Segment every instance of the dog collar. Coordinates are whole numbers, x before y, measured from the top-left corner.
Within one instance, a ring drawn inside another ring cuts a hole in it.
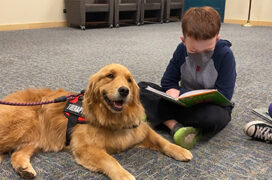
[[[126,127],[122,128],[125,129],[133,129],[139,127],[141,123],[141,121],[146,122],[147,120],[146,115],[144,115],[139,123],[139,124]]]
[[[142,123],[140,122],[139,124],[126,127],[123,127],[123,129],[133,129],[139,127],[139,125]]]

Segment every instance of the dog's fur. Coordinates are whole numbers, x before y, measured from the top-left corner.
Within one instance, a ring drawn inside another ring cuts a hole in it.
[[[192,155],[189,151],[167,141],[150,128],[147,123],[143,121],[145,114],[139,99],[139,88],[127,68],[121,65],[115,64],[111,64],[103,68],[91,77],[88,86],[84,95],[83,106],[83,112],[88,123],[76,125],[73,129],[70,146],[68,147],[74,155],[76,162],[93,171],[104,173],[112,179],[136,179],[127,171],[109,154],[123,151],[134,146],[150,148],[158,151],[180,161],[188,161],[192,159]],[[66,101],[62,103],[24,107],[0,105],[0,163],[5,152],[12,152],[11,162],[14,169],[22,178],[32,178],[37,175],[30,162],[31,156],[39,151],[59,151],[65,148],[65,143],[67,123],[67,119],[63,113],[64,108]],[[37,102],[55,99],[57,97],[69,95],[74,93],[62,90],[40,89],[28,89],[11,94],[4,98],[3,101],[20,102]]]

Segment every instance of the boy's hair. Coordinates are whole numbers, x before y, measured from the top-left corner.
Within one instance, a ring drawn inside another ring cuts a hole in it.
[[[211,7],[205,6],[206,7],[201,7],[191,8],[187,10],[182,19],[182,30],[184,38],[189,37],[193,38],[197,40],[205,40],[210,39],[214,37],[219,34],[219,32],[221,24],[221,20],[220,16],[216,10]]]

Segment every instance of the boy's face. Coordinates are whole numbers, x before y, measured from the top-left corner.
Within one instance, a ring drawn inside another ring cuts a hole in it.
[[[182,41],[185,45],[188,53],[193,53],[191,54],[197,53],[201,53],[209,51],[213,51],[215,47],[216,43],[220,38],[220,35],[218,35],[213,38],[206,40],[195,40],[195,39],[190,37],[186,37],[186,38],[182,36],[180,37]]]

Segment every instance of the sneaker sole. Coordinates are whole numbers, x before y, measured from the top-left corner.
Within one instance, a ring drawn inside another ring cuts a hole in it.
[[[186,128],[181,128],[175,133],[173,138],[175,143],[180,146],[187,149],[192,149],[194,145],[195,145],[199,138],[199,135],[198,130],[192,127],[184,127]],[[196,135],[192,140],[190,143],[186,143],[185,141],[186,137],[190,134],[194,134]]]

